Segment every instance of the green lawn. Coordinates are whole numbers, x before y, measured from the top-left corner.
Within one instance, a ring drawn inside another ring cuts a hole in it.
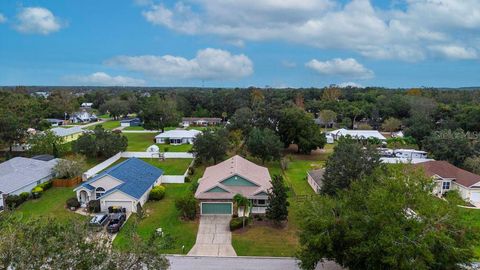
[[[28,200],[15,210],[15,213],[27,217],[44,217],[49,216],[54,217],[60,220],[65,220],[71,218],[79,218],[83,217],[70,211],[65,208],[66,200],[72,197],[75,197],[75,193],[73,192],[73,188],[57,188],[53,187],[42,194],[41,198],[37,199]]]
[[[163,170],[165,175],[182,175],[185,173],[192,161],[192,159],[166,159],[163,161],[161,161],[157,158],[143,158],[142,160],[146,162]],[[126,158],[121,158],[115,162],[108,167],[109,168],[117,164],[126,160]]]
[[[104,129],[109,130],[111,130],[115,128],[120,127],[120,121],[116,120],[118,121],[107,121],[103,123],[95,125],[94,125],[87,127],[87,129],[92,130],[98,125],[102,125]]]
[[[174,205],[175,199],[184,196],[189,190],[190,183],[184,184],[165,184],[166,190],[166,195],[163,200],[155,202],[149,201],[143,206],[148,216],[139,221],[135,229],[136,216],[132,215],[113,242],[113,246],[121,250],[128,250],[132,244],[128,236],[130,231],[134,229],[143,239],[147,239],[158,228],[162,228],[163,232],[171,235],[174,239],[174,247],[163,251],[165,254],[181,254],[183,245],[185,246],[184,253],[187,253],[194,245],[198,228],[198,221],[184,221],[180,219],[180,215]]]
[[[130,126],[123,129],[126,130],[130,130],[137,131],[141,131],[145,130],[143,126]]]
[[[155,143],[155,136],[158,134],[152,133],[123,133],[123,135],[127,137],[128,141],[127,151],[140,152],[144,152],[150,146]],[[161,152],[188,152],[192,147],[192,145],[188,144],[177,145],[161,144],[157,144],[159,147]]]
[[[461,208],[461,212],[463,212],[464,213],[463,218],[466,224],[475,228],[480,231],[480,210],[475,209],[471,209]],[[474,250],[475,251],[475,255],[477,259],[480,259],[480,243],[478,243]]]
[[[243,256],[294,256],[298,246],[298,242],[297,233],[299,220],[298,213],[301,206],[302,208],[302,202],[297,200],[293,197],[293,192],[289,192],[289,199],[290,205],[289,210],[288,225],[284,228],[276,228],[265,225],[260,225],[256,226],[254,220],[254,225],[244,232],[232,232],[232,244],[238,255]],[[319,160],[303,160],[298,156],[292,156],[292,160],[289,165],[283,176],[287,185],[293,188],[296,195],[313,195],[314,193],[305,178],[307,170],[319,167],[323,165],[323,161]],[[271,175],[282,174],[278,161],[265,164],[269,169]]]

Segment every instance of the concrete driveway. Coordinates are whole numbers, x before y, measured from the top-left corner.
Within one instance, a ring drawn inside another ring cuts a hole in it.
[[[231,216],[225,215],[209,215],[200,217],[200,222],[195,245],[189,252],[188,255],[195,256],[237,256],[236,253],[231,244],[231,233],[229,227],[229,223],[231,219]]]

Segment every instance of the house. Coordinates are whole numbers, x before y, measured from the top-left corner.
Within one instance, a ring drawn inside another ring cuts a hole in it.
[[[98,120],[98,119],[94,113],[90,113],[88,112],[84,109],[83,111],[75,113],[71,116],[70,117],[70,121],[73,123],[83,123],[94,122]]]
[[[441,195],[450,190],[457,190],[463,199],[475,205],[480,205],[480,176],[457,167],[445,161],[429,161],[414,165],[418,168],[423,168],[427,176],[432,177],[437,183],[434,193],[437,195]]]
[[[81,104],[81,107],[84,108],[91,108],[93,105],[93,103],[85,102]]]
[[[140,126],[141,124],[141,120],[138,118],[132,118],[128,119],[124,119],[120,121],[120,125],[123,127],[127,127]]]
[[[47,99],[50,95],[50,93],[45,91],[37,91],[32,93],[29,95],[36,97],[41,97],[45,99]]]
[[[323,177],[325,170],[326,169],[318,169],[316,170],[308,171],[307,174],[307,180],[309,184],[316,193],[320,193],[323,181]]]
[[[77,198],[82,206],[86,206],[90,200],[100,200],[100,207],[102,212],[107,212],[109,207],[120,207],[125,208],[127,212],[136,212],[138,203],[142,206],[147,200],[151,189],[156,185],[160,184],[160,179],[163,174],[162,170],[139,159],[135,158],[130,158],[98,174],[74,189]]]
[[[55,135],[63,138],[64,140],[64,142],[68,142],[72,141],[77,140],[79,136],[83,133],[83,129],[82,128],[77,126],[78,127],[73,127],[67,128],[57,127],[50,129]]]
[[[18,195],[23,192],[29,192],[36,186],[49,180],[54,177],[52,170],[57,163],[58,159],[43,160],[39,157],[38,159],[21,157],[16,157],[0,164],[0,209],[2,209],[4,205],[4,199],[9,195]]]
[[[200,201],[200,211],[202,215],[220,214],[225,215],[232,215],[234,211],[233,202],[233,198],[237,193],[249,199],[252,203],[251,213],[264,214],[268,205],[268,190],[272,187],[270,174],[267,168],[255,164],[237,155],[216,165],[208,167],[199,181],[199,185],[194,197]]]
[[[349,130],[342,128],[343,129],[338,129],[333,131],[327,132],[336,140],[337,140],[341,137],[346,136],[351,136],[352,138],[359,139],[378,139],[382,141],[385,141],[386,139],[379,131],[375,130]]]
[[[185,117],[181,119],[183,120],[182,121],[181,125],[184,127],[187,127],[192,125],[195,126],[202,126],[217,125],[221,123],[222,119],[220,118],[199,117],[198,117]]]
[[[47,118],[46,120],[45,118],[46,121],[50,123],[52,127],[56,127],[64,125],[64,120],[58,119]]]
[[[326,133],[325,135],[327,143],[329,144],[333,144],[334,142],[334,138],[330,133]]]
[[[418,150],[410,149],[395,149],[393,150],[393,154],[395,157],[404,158],[410,158],[410,159],[414,158],[423,159],[427,159],[427,152]]]
[[[197,135],[202,133],[203,132],[197,130],[191,129],[193,130],[172,130],[161,133],[159,135],[155,136],[156,143],[162,144],[164,143],[168,143],[176,145],[183,144],[193,144],[194,139]]]

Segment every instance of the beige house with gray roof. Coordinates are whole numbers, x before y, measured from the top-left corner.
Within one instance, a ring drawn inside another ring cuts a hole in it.
[[[268,202],[268,190],[272,187],[271,182],[271,177],[267,168],[257,165],[237,155],[216,165],[206,168],[203,177],[199,179],[199,185],[194,197],[200,201],[200,209],[202,215],[217,214],[232,215],[234,212],[233,198],[236,194],[240,194],[252,201],[251,213],[257,214],[261,214],[265,213]]]

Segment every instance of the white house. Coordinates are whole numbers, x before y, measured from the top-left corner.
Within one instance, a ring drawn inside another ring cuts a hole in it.
[[[193,140],[197,135],[202,133],[201,131],[193,129],[189,130],[172,130],[164,132],[156,136],[155,137],[156,143],[162,144],[165,143],[169,142],[171,144],[193,144]]]
[[[57,164],[58,159],[53,159],[48,161],[30,158],[16,157],[0,164],[0,209],[3,208],[5,198],[9,195],[18,195],[23,192],[29,192],[36,186],[53,178],[52,168]]]
[[[86,108],[91,108],[93,105],[94,104],[89,102],[85,102],[81,104],[81,107]]]
[[[427,152],[418,150],[410,149],[395,149],[394,148],[393,153],[395,157],[404,158],[408,158],[413,159],[411,158],[426,159],[427,157]]]
[[[436,181],[437,185],[434,191],[435,194],[439,195],[451,190],[458,190],[463,199],[471,203],[476,206],[480,206],[480,175],[477,175],[457,167],[445,161],[429,161],[414,165],[417,167],[423,168],[427,176],[431,177]]]
[[[139,159],[135,158],[130,158],[104,171],[78,186],[74,190],[78,199],[82,206],[86,206],[89,201],[94,200],[100,200],[101,212],[107,212],[109,207],[120,207],[125,208],[127,212],[136,212],[138,203],[142,206],[147,200],[151,189],[156,185],[160,184],[160,179],[163,174],[162,170]]]
[[[352,138],[359,139],[369,139],[373,138],[378,139],[382,141],[385,141],[386,139],[381,133],[376,130],[349,130],[345,129],[341,128],[343,129],[339,129],[328,132],[335,140],[337,140],[341,137],[346,136],[351,136]]]
[[[326,138],[328,144],[333,144],[334,142],[334,137],[329,133],[327,133],[325,134]]]

